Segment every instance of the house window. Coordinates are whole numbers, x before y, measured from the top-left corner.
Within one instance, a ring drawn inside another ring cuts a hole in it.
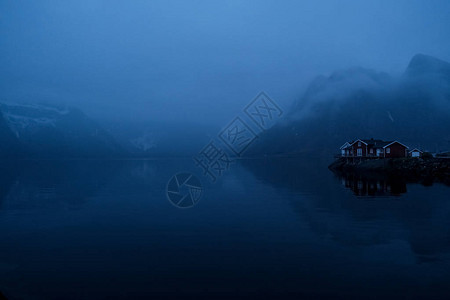
[[[357,149],[357,156],[362,156],[362,149]]]
[[[373,154],[373,149],[370,149],[370,154]]]
[[[386,154],[387,152],[389,155],[390,151],[390,148],[387,148],[386,150]]]
[[[358,142],[358,147],[361,147],[361,142]]]

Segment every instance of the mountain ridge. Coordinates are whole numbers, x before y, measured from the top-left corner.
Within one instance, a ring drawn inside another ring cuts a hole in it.
[[[450,63],[440,59],[428,55],[422,54],[417,54],[412,57],[405,71],[405,74],[410,75],[418,75],[426,73],[439,73],[450,77]]]
[[[2,102],[0,106],[1,117],[0,122],[0,139],[5,141],[0,153],[4,156],[23,158],[56,158],[89,157],[110,157],[123,155],[124,151],[106,131],[77,108],[70,107],[63,108],[49,105],[8,103]]]
[[[431,151],[447,150],[450,145],[450,98],[450,88],[447,79],[448,62],[420,54],[412,58],[403,75],[397,78],[382,72],[361,68],[354,68],[336,72],[327,77],[320,76],[313,80],[299,101],[293,104],[283,120],[260,136],[259,142],[250,149],[249,156],[305,152],[331,156],[346,141],[358,138],[379,138],[388,140],[401,140],[412,147],[417,147]]]

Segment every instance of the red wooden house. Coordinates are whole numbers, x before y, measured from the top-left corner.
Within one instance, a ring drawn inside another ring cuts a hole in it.
[[[340,148],[342,157],[348,157],[381,158],[393,158],[408,157],[408,147],[405,145],[397,141],[385,141],[372,139],[366,140],[358,139],[354,141],[347,142]]]

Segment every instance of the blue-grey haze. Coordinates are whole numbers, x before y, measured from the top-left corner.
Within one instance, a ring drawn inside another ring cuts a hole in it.
[[[424,53],[450,61],[450,2],[446,1],[140,1],[2,1],[0,6],[0,101],[60,103],[77,106],[97,120],[134,120],[171,121],[224,124],[261,90],[265,90],[282,105],[287,106],[298,99],[310,80],[317,75],[354,66],[361,66],[395,74],[403,72],[412,56],[417,53]]]

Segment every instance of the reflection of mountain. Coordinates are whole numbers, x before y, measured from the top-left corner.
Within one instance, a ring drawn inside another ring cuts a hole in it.
[[[98,190],[111,180],[114,175],[120,170],[122,164],[117,161],[101,161],[97,160],[89,161],[80,161],[66,160],[64,161],[28,161],[9,163],[2,163],[2,174],[8,175],[0,175],[0,209],[41,208],[59,203],[70,206],[80,206],[85,202],[87,197],[94,195]]]
[[[327,77],[321,76],[315,79],[298,102],[294,104],[282,123],[262,134],[259,143],[250,149],[253,153],[283,153],[312,151],[329,155],[334,152],[346,141],[358,138],[366,138],[377,137],[389,140],[400,140],[410,146],[419,146],[430,151],[444,150],[450,147],[450,64],[425,55],[415,55],[401,78],[394,78],[386,74],[360,68],[336,72]]]
[[[13,166],[7,165],[9,164],[4,161],[0,161],[0,170],[1,168],[0,177],[0,210],[1,210],[3,202],[3,200],[8,194],[17,177],[17,173],[18,169]]]
[[[2,141],[0,148],[0,154],[20,156],[26,155],[36,157],[93,157],[116,156],[124,153],[123,151],[110,135],[98,125],[77,109],[70,108],[70,109],[41,105],[0,104],[0,141]]]
[[[168,180],[175,172],[179,171],[180,161],[189,166],[193,163],[189,160],[133,160],[120,160],[116,159],[106,160],[94,159],[82,160],[68,159],[66,160],[29,160],[6,162],[0,160],[0,210],[5,209],[39,209],[39,208],[64,206],[75,208],[87,203],[88,198],[97,197],[101,194],[109,194],[113,198],[122,193],[127,196],[132,196],[136,191],[162,198],[165,203],[164,190]]]
[[[448,226],[448,216],[450,212],[450,203],[447,199],[448,195],[448,187],[440,184],[434,184],[432,188],[417,184],[408,185],[394,178],[385,177],[369,174],[365,176],[359,175],[347,175],[343,182],[360,195],[373,195],[369,197],[357,197],[342,186],[342,181],[327,169],[325,163],[309,159],[278,159],[245,160],[241,162],[255,177],[259,181],[265,182],[278,189],[280,193],[287,190],[291,194],[290,203],[300,219],[304,220],[313,232],[324,238],[329,238],[343,246],[362,247],[376,247],[387,246],[398,241],[407,241],[417,259],[423,261],[439,259],[440,255],[450,255],[450,230]],[[389,197],[393,195],[403,195],[400,197]]]

